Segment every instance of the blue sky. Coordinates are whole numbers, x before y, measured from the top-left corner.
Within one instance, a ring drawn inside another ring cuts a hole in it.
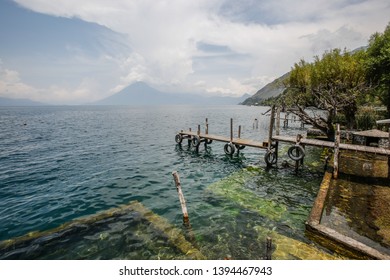
[[[274,1],[256,0],[199,0],[195,1],[179,0],[162,1],[158,0],[14,0],[0,0],[0,96],[31,99],[56,104],[79,104],[104,98],[137,81],[144,81],[161,90],[180,92],[200,92],[209,94],[237,96],[247,93],[253,94],[267,83],[289,71],[294,63],[303,58],[308,60],[332,48],[346,48],[351,50],[367,44],[370,35],[375,32],[382,32],[390,21],[390,2],[386,0],[305,0],[301,1],[283,0]]]

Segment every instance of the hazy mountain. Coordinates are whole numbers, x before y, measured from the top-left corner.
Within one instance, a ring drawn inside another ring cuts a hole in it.
[[[16,99],[10,98],[0,97],[0,106],[43,106],[48,105],[40,102],[33,101],[29,99]]]
[[[247,94],[242,97],[219,97],[221,96],[208,97],[200,95],[187,93],[183,94],[163,92],[153,88],[143,82],[137,82],[128,86],[119,92],[99,101],[98,101],[93,104],[104,105],[178,105],[191,104],[228,105],[233,105],[238,104],[247,98],[249,95]]]
[[[275,97],[281,94],[285,89],[284,81],[289,77],[290,71],[282,76],[276,79],[259,90],[252,96],[248,98],[244,101],[241,103],[244,105],[256,105],[265,100],[271,97]]]

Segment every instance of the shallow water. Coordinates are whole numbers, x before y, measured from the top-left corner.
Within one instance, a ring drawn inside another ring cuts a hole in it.
[[[322,224],[373,248],[384,254],[390,255],[390,219],[389,215],[390,205],[390,194],[389,181],[385,180],[370,178],[366,179],[361,177],[346,175],[342,174],[338,180],[332,180],[330,188],[321,221]]]
[[[238,259],[263,258],[264,244],[255,229],[261,228],[308,243],[304,234],[304,223],[316,195],[322,176],[319,150],[313,149],[308,154],[304,168],[297,174],[290,168],[265,170],[264,151],[252,148],[243,149],[240,155],[231,157],[224,155],[222,143],[213,143],[206,151],[202,146],[198,153],[186,145],[176,145],[174,138],[177,131],[190,128],[194,129],[208,118],[210,133],[229,136],[230,118],[234,119],[235,134],[242,124],[242,137],[262,141],[267,139],[269,117],[261,115],[269,108],[263,107],[225,106],[202,107],[188,106],[151,107],[71,106],[67,107],[30,107],[0,108],[0,225],[0,240],[12,238],[33,231],[50,229],[76,218],[92,214],[136,200],[163,217],[178,228],[182,227],[181,211],[172,175],[173,170],[179,171],[184,194],[188,204],[190,219],[199,247],[208,252],[208,258],[217,259],[228,256]],[[250,165],[260,165],[260,170],[245,179],[241,187],[249,194],[262,199],[268,207],[284,209],[279,220],[266,215],[244,197],[237,199],[211,191],[209,186],[233,174]],[[109,255],[90,254],[82,258],[157,258],[156,251],[143,255],[144,245],[136,243],[130,255],[120,250],[127,246],[114,246]],[[302,133],[298,123],[292,123],[290,129],[282,130],[282,134]],[[282,146],[280,162],[289,160],[284,156],[287,146]],[[259,119],[259,128],[253,129],[253,123],[255,118]],[[79,258],[76,253],[67,258]]]

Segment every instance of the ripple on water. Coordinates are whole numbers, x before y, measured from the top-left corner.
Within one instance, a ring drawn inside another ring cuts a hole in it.
[[[222,143],[213,143],[206,151],[202,145],[197,153],[184,142],[181,146],[174,143],[174,134],[181,129],[186,129],[209,118],[210,132],[229,136],[229,118],[234,117],[235,123],[243,126],[243,135],[253,139],[266,139],[268,118],[260,115],[267,109],[238,106],[218,107],[197,107],[185,106],[154,108],[116,107],[95,106],[83,107],[60,107],[9,109],[0,108],[2,115],[7,116],[7,122],[0,121],[0,130],[8,136],[0,139],[0,148],[6,152],[0,154],[0,240],[22,235],[30,231],[53,228],[72,219],[96,213],[136,199],[180,228],[182,224],[180,205],[171,172],[178,170],[191,218],[191,223],[201,245],[208,250],[211,258],[223,258],[226,254],[243,258],[255,257],[254,251],[263,249],[253,245],[248,238],[255,240],[252,229],[257,226],[288,228],[291,224],[284,221],[279,224],[244,208],[231,201],[206,192],[207,186],[232,174],[251,164],[261,163],[265,152],[247,148],[238,156],[224,156]],[[109,240],[101,247],[86,240],[68,243],[69,255],[78,258],[143,258],[148,259],[169,258],[178,253],[148,225],[135,223],[126,235],[119,233],[124,229],[119,226],[107,230],[109,237],[95,233],[88,235],[90,240]],[[298,178],[291,171],[277,170],[262,173],[243,186],[259,197],[270,199],[287,205],[293,216],[297,216],[301,219],[307,209],[297,207],[309,205],[313,199],[318,179],[314,176],[304,179],[307,174]],[[253,118],[259,118],[261,123],[258,130],[252,130]],[[60,253],[46,253],[53,258],[61,258]],[[27,120],[27,126],[10,126],[9,123],[20,124]],[[122,247],[134,248],[125,252]]]

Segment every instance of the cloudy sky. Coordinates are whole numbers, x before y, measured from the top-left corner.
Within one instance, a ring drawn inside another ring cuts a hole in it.
[[[217,95],[239,96],[245,93],[253,94],[267,83],[291,70],[291,66],[301,58],[309,60],[329,49],[336,48],[351,50],[366,45],[371,34],[375,32],[383,32],[390,19],[390,0],[280,0],[276,1],[266,0],[109,0],[0,0],[0,97],[26,98],[56,104],[79,104],[104,98],[137,81],[143,81],[158,89],[166,91],[207,93]]]

